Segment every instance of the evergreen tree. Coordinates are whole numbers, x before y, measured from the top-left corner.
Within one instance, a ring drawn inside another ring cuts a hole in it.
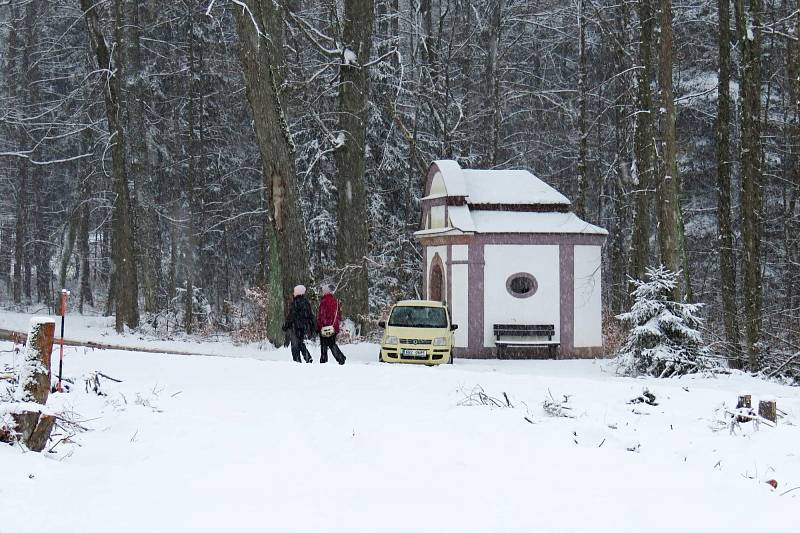
[[[697,329],[702,321],[697,315],[703,304],[681,303],[673,300],[674,289],[678,283],[678,273],[668,270],[662,265],[656,268],[651,267],[646,270],[646,281],[633,280],[635,287],[633,294],[635,301],[630,311],[616,317],[631,325],[631,330],[617,357],[618,373],[630,376],[648,375],[658,377],[671,377],[699,372],[709,367],[708,352]]]

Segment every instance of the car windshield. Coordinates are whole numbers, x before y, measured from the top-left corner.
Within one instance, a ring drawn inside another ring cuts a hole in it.
[[[389,319],[389,326],[431,328],[447,328],[447,317],[445,309],[440,307],[406,306],[408,307],[395,307]]]

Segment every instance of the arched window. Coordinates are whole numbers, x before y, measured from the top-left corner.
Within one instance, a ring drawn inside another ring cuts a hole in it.
[[[538,283],[536,279],[533,275],[526,273],[517,273],[512,275],[507,279],[506,288],[510,295],[516,298],[527,298],[532,296],[538,291]]]
[[[429,296],[431,300],[438,301],[443,301],[443,294],[444,276],[441,259],[437,254],[432,261],[430,274],[429,287]]]

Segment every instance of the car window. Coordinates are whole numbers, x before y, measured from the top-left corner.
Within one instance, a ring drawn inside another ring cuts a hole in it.
[[[389,319],[389,326],[406,327],[443,328],[447,328],[447,315],[445,309],[441,307],[434,307],[410,306],[408,307],[395,307]]]

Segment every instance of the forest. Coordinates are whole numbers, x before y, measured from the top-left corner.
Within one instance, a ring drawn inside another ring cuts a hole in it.
[[[455,159],[467,168],[526,168],[570,197],[577,215],[610,231],[604,250],[603,301],[609,325],[631,306],[631,279],[641,279],[647,267],[661,264],[681,274],[675,297],[703,304],[704,333],[734,368],[777,369],[800,349],[800,251],[798,205],[800,189],[800,0],[294,0],[0,0],[0,307],[54,309],[62,286],[71,289],[76,312],[114,314],[118,330],[135,327],[158,334],[238,331],[280,342],[286,296],[296,284],[336,283],[346,314],[367,329],[388,305],[421,290],[421,254],[414,240],[427,166],[435,159]]]

